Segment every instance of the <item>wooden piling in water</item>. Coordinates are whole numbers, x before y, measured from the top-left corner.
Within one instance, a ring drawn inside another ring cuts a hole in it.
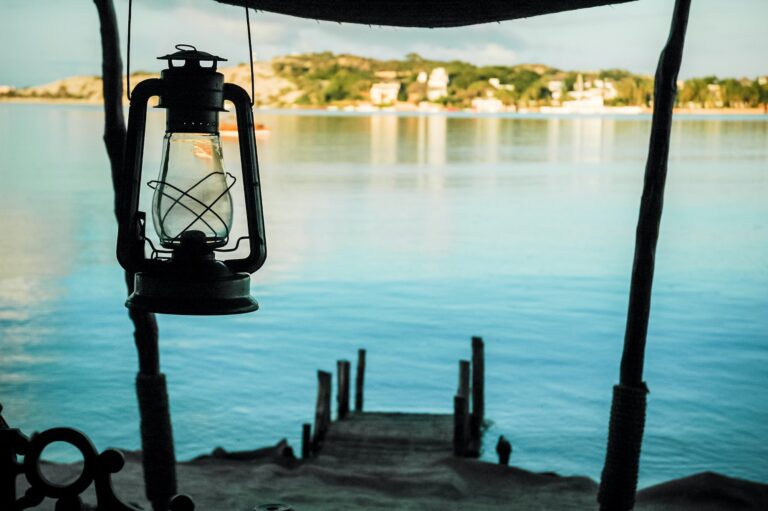
[[[468,400],[470,399],[470,362],[466,360],[459,360],[459,377],[457,395],[464,397]]]
[[[481,430],[484,419],[484,343],[481,337],[477,336],[472,337],[472,365],[471,372],[472,386],[471,390],[472,398],[471,429],[471,440],[476,444],[479,452],[479,445],[481,438]]]
[[[366,359],[366,349],[358,349],[358,357],[356,375],[355,398],[355,412],[363,412],[364,394],[364,379]]]
[[[304,423],[302,426],[302,432],[301,455],[302,459],[309,459],[312,454],[311,423]]]
[[[337,363],[337,379],[338,383],[337,394],[337,416],[339,420],[343,420],[349,415],[350,405],[350,362],[346,360],[339,360]]]
[[[330,424],[331,420],[331,393],[332,377],[331,373],[325,371],[319,370],[317,374],[318,376],[318,389],[315,418],[315,422],[313,444],[313,451],[317,451],[323,440]]]
[[[469,420],[468,398],[456,394],[454,398],[454,423],[453,446],[454,456],[461,457],[465,456],[469,432],[467,427]]]

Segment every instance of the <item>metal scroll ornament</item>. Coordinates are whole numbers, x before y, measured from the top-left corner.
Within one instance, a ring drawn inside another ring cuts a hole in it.
[[[9,428],[0,415],[0,508],[4,511],[19,511],[32,508],[40,504],[47,498],[56,500],[56,511],[84,511],[91,508],[83,504],[81,494],[93,485],[96,496],[96,509],[100,511],[141,511],[136,507],[126,504],[115,495],[111,481],[112,474],[119,472],[124,466],[124,457],[118,450],[108,449],[100,454],[91,441],[84,433],[72,428],[53,428],[27,437],[19,429]],[[55,442],[67,443],[79,451],[83,460],[81,472],[75,480],[62,484],[48,480],[41,470],[40,459],[45,448]],[[178,495],[171,500],[167,511],[194,511],[194,505],[191,499],[184,495]],[[17,497],[17,480],[20,475],[25,479],[27,488],[23,496]]]

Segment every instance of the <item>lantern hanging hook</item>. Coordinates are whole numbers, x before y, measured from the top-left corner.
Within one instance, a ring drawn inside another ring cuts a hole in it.
[[[132,12],[132,0],[128,0],[128,16],[127,39],[126,66],[126,91],[128,100],[131,101],[130,70],[131,44]],[[254,105],[255,91],[255,86],[251,32],[249,11],[250,1],[245,0],[246,21],[247,29],[249,53],[249,60],[251,84],[251,96],[250,101],[252,107]],[[183,45],[187,47],[192,45]]]
[[[251,32],[250,23],[249,8],[250,2],[249,0],[245,0],[244,5],[245,5],[247,28],[248,35],[249,57],[250,70],[251,82],[251,96],[250,101],[252,107],[254,104],[255,96],[254,73],[252,47]]]
[[[175,44],[175,49],[182,51],[186,50],[189,51],[197,52],[197,48],[193,45],[189,44]]]

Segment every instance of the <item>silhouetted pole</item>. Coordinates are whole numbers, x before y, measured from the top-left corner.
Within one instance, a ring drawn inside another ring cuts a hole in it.
[[[468,400],[465,396],[456,395],[454,398],[454,422],[453,445],[454,456],[461,457],[465,455],[468,439],[469,432],[467,427],[469,422]]]
[[[349,415],[350,393],[350,362],[346,360],[339,360],[337,363],[337,408],[338,419],[343,420]]]
[[[510,458],[512,451],[512,447],[510,442],[502,435],[498,439],[496,447],[496,451],[498,456],[499,464],[501,465],[508,466]]]
[[[312,452],[311,429],[311,424],[307,423],[302,424],[302,438],[301,451],[302,459],[307,459],[311,457]]]
[[[317,374],[318,380],[318,390],[315,417],[313,445],[313,452],[318,452],[327,431],[327,428],[330,423],[331,393],[332,377],[331,373],[325,371],[319,370]]]
[[[472,383],[471,392],[472,396],[471,433],[471,437],[479,453],[479,446],[482,426],[484,419],[484,343],[481,337],[472,337],[472,360],[471,377]]]
[[[457,395],[464,397],[469,400],[470,396],[470,362],[466,360],[459,360],[459,379],[458,384]]]
[[[364,403],[364,380],[366,361],[366,349],[358,349],[358,357],[356,375],[355,400],[355,412],[362,412]]]
[[[128,310],[134,327],[134,338],[138,353],[139,371],[136,381],[136,386],[141,422],[142,452],[146,495],[155,510],[165,509],[170,499],[176,492],[176,476],[174,448],[166,382],[165,377],[160,371],[157,324],[154,314],[135,310]],[[119,35],[114,7],[112,0],[94,0],[99,16],[102,51],[102,71],[105,121],[103,138],[110,162],[116,214],[122,209],[118,207],[124,192],[120,187],[126,132],[122,101],[123,92],[122,77],[122,61],[120,52]],[[126,272],[125,277],[129,295],[133,291],[134,275]]]
[[[636,234],[636,241],[623,353],[621,363],[620,384],[614,386],[606,457],[598,498],[602,511],[624,511],[632,509],[634,505],[641,447],[645,420],[647,387],[642,377],[650,308],[655,254],[663,206],[674,102],[676,98],[676,83],[681,61],[691,0],[676,0],[669,37],[660,57],[655,77],[654,107],[648,156]]]

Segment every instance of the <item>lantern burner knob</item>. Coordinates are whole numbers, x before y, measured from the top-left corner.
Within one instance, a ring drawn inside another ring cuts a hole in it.
[[[180,235],[180,244],[174,249],[172,258],[179,261],[192,262],[206,261],[214,259],[214,254],[212,249],[207,243],[207,238],[204,232],[197,230],[187,230]]]

